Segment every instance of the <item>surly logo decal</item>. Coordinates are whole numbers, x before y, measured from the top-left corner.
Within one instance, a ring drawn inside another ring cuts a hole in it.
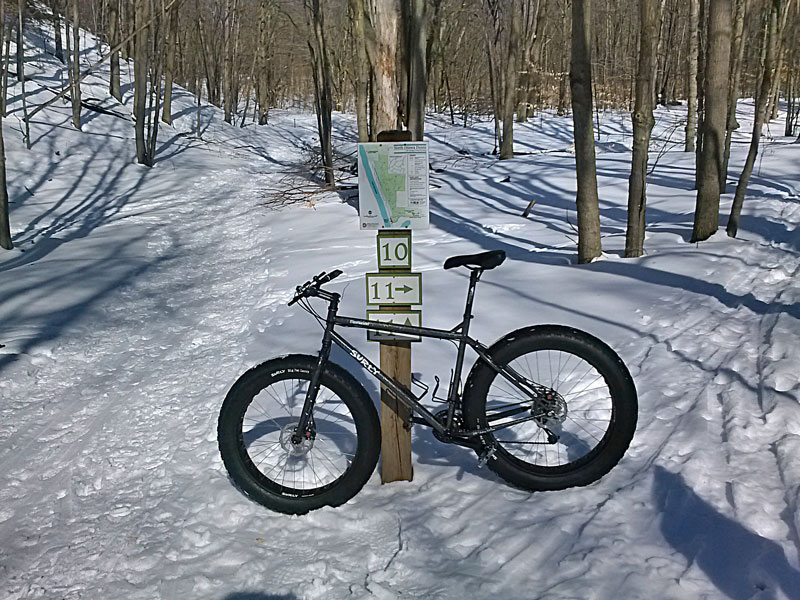
[[[366,369],[373,375],[378,375],[378,371],[364,356],[360,354],[357,350],[353,349],[350,352],[353,357]]]

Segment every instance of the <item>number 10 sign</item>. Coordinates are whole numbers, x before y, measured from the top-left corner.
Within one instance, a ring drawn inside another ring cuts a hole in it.
[[[377,235],[378,253],[378,263],[379,269],[389,269],[393,270],[398,269],[411,270],[411,231],[382,231]]]

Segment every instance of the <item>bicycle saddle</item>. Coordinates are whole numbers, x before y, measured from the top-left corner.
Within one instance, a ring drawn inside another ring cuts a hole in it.
[[[476,254],[453,256],[446,260],[443,267],[445,270],[461,266],[465,266],[485,270],[493,269],[503,263],[506,257],[505,251],[501,250],[494,250]]]

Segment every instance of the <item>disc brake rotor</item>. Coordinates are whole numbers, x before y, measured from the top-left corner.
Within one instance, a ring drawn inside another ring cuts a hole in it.
[[[292,438],[297,428],[297,424],[291,423],[282,428],[279,439],[281,447],[291,456],[302,456],[308,453],[314,447],[314,437],[303,437],[298,444],[293,443]]]

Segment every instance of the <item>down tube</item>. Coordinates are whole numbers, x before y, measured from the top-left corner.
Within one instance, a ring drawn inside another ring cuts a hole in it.
[[[399,387],[394,381],[387,376],[373,363],[359,352],[356,348],[340,335],[334,331],[331,332],[332,339],[335,343],[345,350],[372,375],[375,377],[384,385],[408,408],[419,413],[431,427],[440,432],[445,432],[444,428],[434,415],[423,406],[412,396]]]

